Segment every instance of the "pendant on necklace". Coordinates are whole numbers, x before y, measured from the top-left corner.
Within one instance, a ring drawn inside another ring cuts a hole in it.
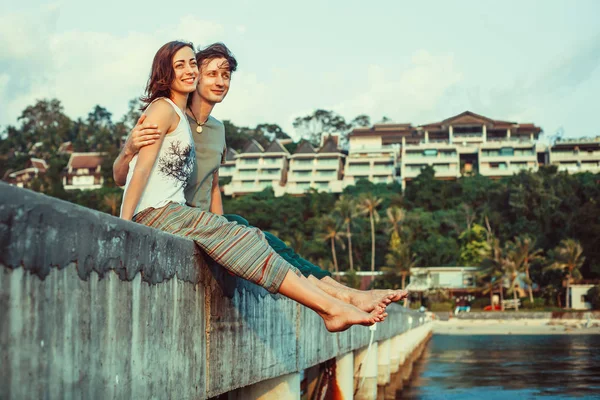
[[[198,125],[196,129],[197,134],[198,133],[202,133],[203,129],[202,126]]]

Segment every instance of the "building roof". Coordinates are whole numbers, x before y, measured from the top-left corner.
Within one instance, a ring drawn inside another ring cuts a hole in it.
[[[340,151],[339,147],[338,146],[339,136],[337,135],[328,135],[327,137],[323,139],[323,141],[322,146],[318,149],[318,153],[339,153]]]
[[[376,124],[369,128],[362,127],[353,129],[351,133],[347,136],[352,137],[379,136],[399,136],[400,138],[403,136],[408,136],[416,133],[416,129],[410,124],[406,123],[398,124],[400,123],[389,123],[391,124],[379,123],[381,124]]]
[[[303,139],[294,152],[294,154],[315,154],[316,152],[315,150],[309,142]]]
[[[71,141],[66,141],[68,142],[64,142],[59,146],[58,153],[69,153],[69,154],[73,152],[73,146]]]
[[[264,151],[263,147],[255,140],[251,138],[242,151],[241,154],[250,153],[263,153]]]
[[[233,149],[228,147],[225,154],[225,160],[226,162],[231,161],[235,161],[235,156],[239,154]]]
[[[66,168],[80,169],[78,168],[88,168],[95,169],[103,163],[106,153],[92,152],[87,153],[72,153]]]
[[[426,130],[431,132],[447,130],[449,125],[458,126],[464,126],[485,125],[489,129],[510,129],[515,134],[536,133],[540,133],[542,129],[531,123],[518,123],[509,121],[495,120],[475,113],[470,111],[465,111],[457,115],[445,119],[441,121],[425,124],[418,127],[419,130]]]
[[[45,160],[38,158],[33,158],[33,157],[28,161],[27,166],[29,167],[36,168],[41,172],[45,172],[48,168],[48,166]]]
[[[289,154],[288,150],[287,150],[279,140],[275,139],[270,143],[264,151],[266,153],[284,153]]]

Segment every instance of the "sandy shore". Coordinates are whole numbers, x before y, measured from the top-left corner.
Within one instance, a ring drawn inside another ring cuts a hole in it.
[[[600,321],[596,320],[592,321],[589,327],[586,327],[586,321],[576,320],[525,319],[517,320],[463,320],[454,318],[447,321],[435,321],[433,329],[433,332],[437,334],[469,335],[482,334],[496,335],[503,334],[537,334],[541,335],[556,334],[600,334]]]

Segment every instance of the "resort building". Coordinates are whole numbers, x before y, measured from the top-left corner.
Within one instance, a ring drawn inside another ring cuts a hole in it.
[[[600,172],[600,136],[592,139],[574,139],[558,140],[550,147],[550,151],[548,152],[549,164],[558,166],[559,171],[566,171],[570,173],[587,172],[596,173]]]
[[[66,141],[68,142],[63,142],[59,147],[57,153],[60,154],[72,154],[73,152],[73,145],[71,141]]]
[[[10,184],[19,187],[23,188],[28,186],[31,181],[47,171],[48,166],[45,160],[38,158],[34,158],[32,157],[26,164],[24,169],[8,173],[5,180]]]
[[[287,172],[289,152],[278,140],[273,140],[265,150],[257,141],[251,139],[241,153],[233,155],[235,159],[235,168],[231,169],[231,161],[229,161],[227,175],[231,170],[231,183],[226,185],[223,189],[226,195],[233,196],[259,192],[268,187],[272,188],[276,196],[282,196],[285,192],[286,176]]]
[[[403,140],[409,143],[419,143],[420,139],[416,130],[409,124],[376,124],[370,128],[356,128],[348,135],[349,148],[344,171],[344,187],[355,184],[359,179],[366,179],[374,183],[391,183],[395,181],[400,181],[400,160],[401,144]]]
[[[424,291],[437,288],[459,290],[470,289],[476,287],[475,275],[478,267],[443,266],[441,267],[430,267],[412,268],[410,285],[408,289],[412,291]]]
[[[538,170],[538,155],[535,144],[542,130],[531,123],[523,124],[492,119],[465,110],[465,112],[438,122],[422,125],[414,128],[409,124],[379,124],[369,128],[357,128],[349,136],[350,147],[346,169],[345,185],[351,184],[359,178],[369,179],[373,183],[389,182],[395,179],[401,181],[403,186],[409,181],[417,177],[425,166],[434,167],[436,179],[458,179],[462,174],[477,173],[494,178],[513,174],[522,169]],[[385,166],[388,175],[379,175],[371,173],[376,167],[372,159],[378,159],[378,163]],[[392,156],[392,150],[397,151]]]
[[[311,144],[307,141],[302,141],[290,157],[290,162],[286,192],[289,194],[302,194],[312,189],[333,193],[341,193],[343,188],[342,185],[342,180],[345,155],[339,148],[339,135],[329,135],[323,137],[321,145],[318,149],[313,148]]]
[[[515,174],[522,170],[537,171],[540,165],[557,165],[559,169],[572,173],[581,172],[600,172],[600,137],[594,139],[560,140],[550,147],[538,142],[542,129],[531,123],[522,123],[493,119],[468,111],[438,122],[417,126],[406,123],[375,124],[371,127],[355,128],[348,136],[348,151],[342,151],[339,147],[339,135],[323,136],[320,148],[313,148],[309,142],[302,141],[291,156],[280,141],[273,141],[266,150],[252,140],[240,154],[228,154],[220,173],[221,177],[231,176],[231,183],[225,186],[225,195],[237,195],[260,191],[269,186],[273,187],[275,193],[278,197],[286,193],[296,195],[312,190],[340,193],[345,187],[354,185],[363,178],[373,183],[388,183],[399,182],[404,189],[407,183],[416,178],[426,166],[431,166],[435,172],[435,178],[442,180],[455,180],[465,175],[478,174],[494,179],[498,179]]]
[[[65,190],[92,190],[102,188],[104,181],[101,169],[106,153],[93,152],[85,153],[77,153],[73,152],[63,174],[63,186]]]
[[[592,284],[571,284],[569,287],[569,291],[568,295],[569,299],[569,307],[576,310],[588,310],[592,309],[592,305],[587,297],[587,292],[595,286]]]
[[[226,152],[223,158],[221,165],[219,169],[219,178],[233,178],[234,173],[236,168],[236,158],[238,154],[236,151],[230,148],[227,148]]]

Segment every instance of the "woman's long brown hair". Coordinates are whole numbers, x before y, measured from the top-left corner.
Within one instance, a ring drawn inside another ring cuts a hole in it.
[[[145,105],[141,108],[144,110],[156,99],[162,97],[170,98],[171,94],[171,85],[175,77],[175,72],[172,63],[175,53],[184,47],[190,47],[194,52],[194,47],[191,42],[175,41],[171,41],[162,46],[157,52],[153,60],[151,72],[146,88],[146,95],[140,99]]]

